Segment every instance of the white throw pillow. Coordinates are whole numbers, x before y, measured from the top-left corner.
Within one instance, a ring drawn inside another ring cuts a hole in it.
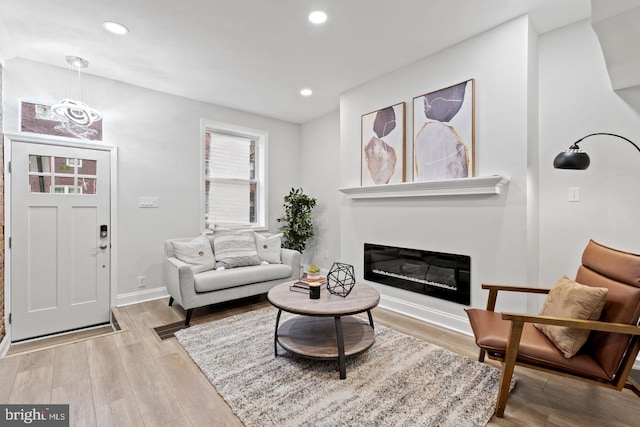
[[[281,239],[284,234],[280,233],[269,237],[263,235],[257,234],[255,236],[256,247],[258,256],[262,261],[266,261],[271,264],[281,264]]]
[[[231,268],[245,266],[258,265],[261,261],[257,254],[255,239],[255,232],[251,230],[232,231],[228,229],[214,232],[214,249],[216,260],[216,267],[220,267]]]
[[[216,261],[209,240],[206,236],[200,236],[188,242],[184,242],[172,241],[172,246],[176,256],[180,260],[188,264],[195,274],[197,273],[213,269],[215,266]]]

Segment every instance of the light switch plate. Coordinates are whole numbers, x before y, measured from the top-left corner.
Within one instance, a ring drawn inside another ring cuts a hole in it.
[[[157,197],[139,197],[138,206],[138,207],[143,208],[158,208],[159,206],[159,198]]]
[[[579,202],[580,200],[580,187],[571,187],[569,188],[568,197],[568,201],[571,202]]]

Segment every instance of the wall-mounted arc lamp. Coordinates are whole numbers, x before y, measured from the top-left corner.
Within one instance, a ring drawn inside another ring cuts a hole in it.
[[[588,168],[590,164],[590,159],[588,154],[580,149],[578,145],[580,142],[589,137],[599,135],[613,136],[624,140],[628,142],[632,145],[640,152],[640,147],[636,144],[627,138],[613,133],[594,133],[583,137],[575,142],[567,149],[556,156],[553,163],[554,168],[563,169],[584,170]]]

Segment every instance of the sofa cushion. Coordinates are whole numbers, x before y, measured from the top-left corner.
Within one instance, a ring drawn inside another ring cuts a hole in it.
[[[589,320],[599,320],[607,296],[608,288],[586,286],[578,283],[564,276],[560,279],[550,291],[540,312],[541,315]],[[566,358],[573,357],[586,342],[591,331],[587,329],[581,329],[552,325],[535,323],[535,327],[545,334],[562,352]]]
[[[176,258],[188,264],[195,274],[197,273],[213,269],[216,262],[209,240],[206,236],[199,236],[188,242],[172,241],[171,244]]]
[[[198,293],[220,290],[260,282],[289,278],[292,274],[292,270],[291,266],[284,264],[269,264],[265,265],[247,266],[221,271],[211,270],[194,275],[195,289]]]
[[[224,267],[225,268],[232,268],[244,266],[259,265],[261,261],[257,254],[255,239],[255,232],[251,230],[231,231],[233,230],[220,230],[215,232],[213,237],[214,243],[214,251],[216,259],[216,268]]]
[[[283,235],[281,232],[272,236],[265,236],[256,233],[255,238],[257,253],[261,261],[265,261],[271,264],[281,264],[281,239]]]

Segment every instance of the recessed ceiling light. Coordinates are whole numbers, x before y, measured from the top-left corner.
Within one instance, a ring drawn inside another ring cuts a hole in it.
[[[309,21],[315,24],[321,24],[327,21],[327,15],[325,12],[321,11],[314,11],[310,13],[308,17]]]
[[[103,27],[113,34],[122,35],[127,34],[130,30],[125,26],[119,23],[111,21],[106,21],[104,22],[103,23]]]
[[[312,95],[313,93],[314,92],[310,89],[306,88],[299,91],[302,96],[308,97]]]

